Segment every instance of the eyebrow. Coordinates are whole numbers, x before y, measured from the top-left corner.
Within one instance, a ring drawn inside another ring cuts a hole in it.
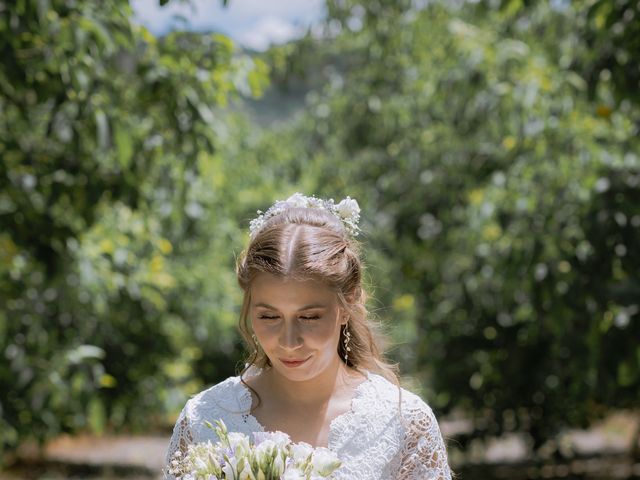
[[[300,311],[318,308],[326,308],[328,307],[324,304],[312,304],[301,307],[298,311]],[[265,303],[260,302],[253,305],[255,307],[263,307],[275,310],[277,310],[277,308]]]

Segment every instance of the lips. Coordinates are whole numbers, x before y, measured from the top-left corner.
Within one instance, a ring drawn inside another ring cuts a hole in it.
[[[294,367],[305,363],[308,359],[310,357],[303,359],[280,359],[280,360],[285,366]]]

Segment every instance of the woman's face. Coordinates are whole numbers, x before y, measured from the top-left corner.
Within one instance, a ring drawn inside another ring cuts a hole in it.
[[[312,379],[340,360],[337,351],[342,326],[346,321],[343,311],[340,307],[335,292],[325,285],[314,280],[302,281],[291,280],[264,273],[258,273],[251,285],[251,303],[250,312],[253,330],[276,372],[289,379],[299,381]],[[303,363],[287,363],[292,360]]]

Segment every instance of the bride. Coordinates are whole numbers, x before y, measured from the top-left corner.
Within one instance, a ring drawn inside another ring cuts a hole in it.
[[[392,367],[384,361],[374,339],[373,326],[369,323],[365,306],[366,297],[361,282],[362,267],[356,240],[360,210],[356,201],[348,197],[340,203],[297,194],[279,202],[250,222],[250,244],[238,259],[236,272],[244,297],[239,324],[240,331],[252,352],[243,371],[197,394],[186,403],[175,425],[167,454],[167,464],[178,449],[184,454],[190,443],[217,440],[215,432],[205,426],[205,421],[223,420],[230,431],[246,433],[280,430],[288,434],[293,442],[305,442],[315,447],[329,447],[343,463],[331,478],[360,480],[451,479],[446,450],[437,421],[431,409],[420,397],[401,387]]]

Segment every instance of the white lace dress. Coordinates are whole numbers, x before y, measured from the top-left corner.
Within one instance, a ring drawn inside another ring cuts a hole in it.
[[[418,480],[451,480],[451,475],[445,447],[437,421],[430,407],[418,396],[402,388],[401,415],[399,409],[398,387],[379,375],[367,371],[368,379],[358,385],[349,411],[331,420],[327,446],[342,460],[342,465],[330,478],[342,480]],[[215,432],[206,426],[204,422],[222,419],[230,431],[242,432],[251,437],[251,433],[266,430],[249,411],[252,403],[251,392],[236,375],[197,394],[186,403],[175,425],[166,457],[167,465],[176,450],[186,451],[188,445],[209,440],[218,441]],[[246,378],[260,371],[250,369],[244,374]],[[174,479],[171,475],[165,473],[165,479]]]

